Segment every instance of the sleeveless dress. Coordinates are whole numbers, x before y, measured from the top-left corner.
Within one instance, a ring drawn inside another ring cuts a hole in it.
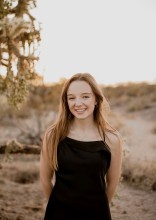
[[[108,148],[106,143],[101,140],[97,141],[81,141],[67,137],[59,143],[58,150],[58,164],[59,168],[56,172],[56,181],[49,199],[46,209],[45,213],[44,220],[111,220],[111,215],[108,201],[107,196],[105,191],[106,185],[104,177],[109,167],[111,158],[111,154]]]

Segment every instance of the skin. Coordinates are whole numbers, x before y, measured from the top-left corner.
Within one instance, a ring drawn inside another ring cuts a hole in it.
[[[120,139],[119,140],[119,136],[116,132],[116,134],[108,133],[107,131],[106,135],[107,135],[106,139],[106,143],[107,143],[111,150],[111,161],[110,166],[106,175],[106,182],[107,186],[106,191],[108,197],[108,201],[111,202],[114,195],[120,179],[121,174],[122,156],[122,143]]]
[[[93,112],[96,104],[96,98],[90,86],[87,82],[83,81],[75,81],[70,84],[67,93],[67,99],[69,108],[71,112],[74,116],[74,119],[71,125],[69,130],[68,137],[79,140],[84,141],[94,141],[101,140],[101,137],[99,133],[96,125],[93,119]],[[106,132],[106,142],[111,150],[111,161],[109,169],[106,176],[106,186],[107,184],[106,192],[108,197],[108,201],[111,202],[116,190],[119,180],[121,173],[122,149],[122,144],[120,140],[118,132],[114,133]],[[41,154],[40,165],[40,173],[41,181],[45,194],[48,199],[52,190],[53,186],[51,179],[52,179],[54,173],[49,166],[47,158],[46,147],[46,142],[47,141],[43,140],[43,154]]]
[[[42,144],[43,149],[42,147],[43,150],[40,156],[40,180],[45,196],[47,199],[48,200],[53,188],[52,178],[54,174],[54,172],[49,165],[48,161],[48,157],[46,149],[46,141],[44,137],[43,142],[43,146]]]

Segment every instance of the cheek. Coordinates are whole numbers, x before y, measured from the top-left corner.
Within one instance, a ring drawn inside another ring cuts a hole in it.
[[[67,102],[68,104],[69,109],[71,109],[73,107],[73,103],[69,102]]]
[[[91,101],[90,101],[89,105],[93,108],[95,108],[95,101],[93,100]]]
[[[94,112],[95,106],[95,104],[92,104],[92,109]]]

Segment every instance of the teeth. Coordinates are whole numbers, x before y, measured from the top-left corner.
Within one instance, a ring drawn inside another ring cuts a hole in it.
[[[77,112],[81,112],[85,111],[85,109],[83,110],[76,110]]]

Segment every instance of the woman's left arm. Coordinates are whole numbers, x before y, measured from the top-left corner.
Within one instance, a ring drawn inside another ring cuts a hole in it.
[[[109,136],[109,140],[110,140],[108,145],[109,145],[111,152],[111,159],[110,166],[107,173],[106,178],[106,187],[107,185],[106,191],[109,203],[111,202],[116,190],[118,184],[120,180],[121,173],[122,159],[122,154],[123,144],[122,139],[119,134],[112,134],[110,135]]]

